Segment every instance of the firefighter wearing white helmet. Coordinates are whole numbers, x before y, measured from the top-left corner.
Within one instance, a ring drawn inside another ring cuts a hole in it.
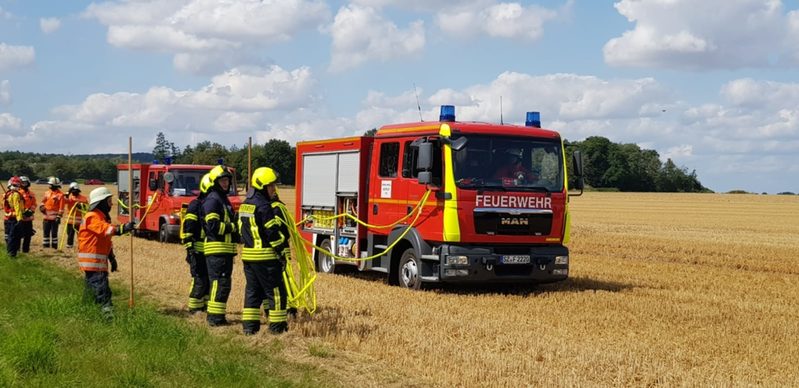
[[[132,222],[115,226],[110,223],[111,219],[110,214],[112,203],[112,195],[109,189],[105,187],[100,187],[91,191],[89,198],[89,210],[82,221],[78,234],[78,261],[80,270],[85,273],[86,289],[93,294],[96,303],[100,305],[107,318],[112,318],[111,290],[108,281],[108,273],[117,271],[117,263],[114,256],[112,242],[112,237],[130,232],[135,228]]]
[[[56,249],[58,246],[58,230],[61,219],[63,215],[65,204],[65,197],[60,189],[61,183],[57,177],[48,177],[49,190],[44,195],[42,202],[40,206],[40,211],[44,214],[43,223],[43,244],[44,248],[52,248]]]
[[[288,330],[287,315],[287,307],[288,297],[283,277],[285,262],[290,259],[289,232],[285,216],[277,206],[279,202],[276,185],[279,176],[272,168],[262,167],[254,170],[251,182],[251,189],[239,210],[238,226],[241,233],[241,239],[243,244],[242,257],[246,283],[242,320],[244,335],[256,334],[260,328],[261,304],[265,304],[264,308],[268,310],[269,331],[277,335]]]
[[[200,179],[200,191],[197,197],[187,204],[182,219],[180,233],[182,243],[186,249],[186,260],[189,265],[190,273],[192,280],[188,303],[189,313],[194,314],[206,310],[209,296],[210,286],[204,246],[205,233],[202,226],[203,213],[202,206],[209,191],[213,184],[208,173]]]
[[[19,176],[21,184],[18,191],[22,196],[24,203],[24,207],[23,216],[18,226],[21,230],[21,235],[22,239],[21,244],[21,250],[24,254],[30,251],[30,245],[32,237],[35,233],[33,226],[34,215],[37,206],[37,202],[34,194],[30,189],[30,179],[26,176]]]
[[[76,182],[70,183],[68,192],[65,198],[65,213],[67,217],[67,248],[72,248],[73,246],[75,234],[78,230],[83,218],[83,216],[88,210],[89,201],[85,196],[81,194],[80,185]]]
[[[230,170],[225,166],[217,165],[208,173],[212,185],[202,206],[203,218],[203,228],[206,234],[204,246],[209,278],[211,285],[209,299],[207,306],[207,321],[210,326],[218,326],[227,324],[225,316],[227,302],[231,289],[231,276],[234,257],[237,251],[236,243],[238,238],[236,230],[233,208],[228,198],[232,177]]]

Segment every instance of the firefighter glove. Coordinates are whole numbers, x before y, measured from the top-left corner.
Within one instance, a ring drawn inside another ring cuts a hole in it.
[[[46,214],[45,208],[44,205],[40,205],[39,207],[39,211],[44,214]]]
[[[135,228],[135,224],[133,222],[129,222],[125,224],[120,224],[117,228],[117,233],[118,235],[122,235],[128,233],[130,233]]]
[[[30,209],[25,209],[23,213],[23,217],[30,217],[34,215],[34,211]]]
[[[227,222],[225,226],[226,233],[227,232],[231,233],[236,233],[236,223],[231,222]]]
[[[109,259],[111,272],[117,272],[118,270],[118,263],[113,252],[113,251],[109,254],[108,259]]]
[[[61,219],[61,215],[57,215],[55,218],[55,222],[58,223],[60,223]]]
[[[193,265],[195,258],[196,251],[194,248],[190,247],[186,249],[186,262],[191,265]]]

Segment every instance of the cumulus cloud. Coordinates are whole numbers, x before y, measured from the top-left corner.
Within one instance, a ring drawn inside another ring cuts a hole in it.
[[[333,40],[330,70],[339,71],[355,67],[367,61],[372,60],[386,61],[395,58],[401,58],[419,53],[425,47],[425,33],[422,21],[415,21],[410,24],[407,29],[400,29],[393,23],[384,19],[374,8],[352,5],[348,5],[339,10],[330,29]]]
[[[532,41],[539,39],[543,34],[543,27],[544,23],[556,17],[558,12],[535,5],[525,6],[515,3],[497,3],[482,8],[470,7],[455,7],[439,11],[437,15],[437,24],[442,31],[451,35],[465,38],[472,37],[480,33],[497,38],[509,38]]]
[[[0,81],[0,105],[7,105],[11,103],[11,97],[10,84],[8,80],[2,80],[4,81]]]
[[[174,64],[180,70],[205,72],[225,67],[239,66],[250,62],[236,62],[240,58],[251,58],[247,54],[263,47],[267,44],[290,39],[301,30],[313,29],[330,19],[329,10],[325,2],[318,0],[178,0],[169,2],[157,1],[144,1],[138,2],[118,1],[91,4],[83,14],[87,17],[96,19],[102,24],[108,26],[107,41],[114,46],[142,50],[171,53],[175,55]],[[189,58],[204,58],[201,65],[191,65]]]
[[[35,59],[35,51],[33,47],[29,46],[15,46],[0,42],[0,71],[2,71],[14,68],[27,66],[33,63]]]
[[[619,13],[635,24],[634,28],[607,42],[603,50],[606,63],[614,66],[651,67],[689,69],[761,67],[784,63],[799,64],[799,15],[794,11],[786,13],[780,0],[732,0],[694,1],[686,0],[650,1],[621,0],[614,5]]]
[[[20,135],[24,133],[21,119],[16,117],[9,113],[0,113],[0,131],[1,131],[8,135]]]
[[[40,27],[41,31],[47,34],[57,31],[61,26],[61,21],[57,18],[40,18]]]

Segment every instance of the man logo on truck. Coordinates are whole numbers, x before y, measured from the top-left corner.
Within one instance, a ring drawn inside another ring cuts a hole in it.
[[[521,225],[528,226],[530,221],[526,218],[512,217],[502,217],[500,221],[501,226],[502,225]]]

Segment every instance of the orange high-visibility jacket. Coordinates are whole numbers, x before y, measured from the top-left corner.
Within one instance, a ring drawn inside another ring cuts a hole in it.
[[[71,194],[65,196],[65,213],[68,217],[67,222],[72,225],[78,225],[81,223],[83,216],[88,210],[88,198],[81,194],[76,196]]]
[[[34,217],[33,216],[33,212],[35,212],[36,206],[36,200],[34,194],[28,189],[20,189],[19,191],[22,195],[24,203],[24,210],[29,210],[32,212],[30,216],[26,217],[23,217],[22,221],[33,221]]]
[[[24,211],[23,204],[23,200],[21,195],[15,190],[9,190],[4,197],[4,211],[5,213],[4,220],[14,219],[16,220],[20,220],[22,216],[22,212]]]
[[[80,270],[84,272],[108,272],[109,267],[108,262],[108,256],[112,249],[112,238],[116,233],[116,227],[106,221],[104,214],[98,209],[94,209],[86,214],[80,226],[78,234],[78,260]]]
[[[57,216],[63,216],[63,211],[65,204],[64,197],[63,193],[59,190],[48,190],[44,195],[43,199],[42,204],[44,208],[44,220],[55,220]]]

